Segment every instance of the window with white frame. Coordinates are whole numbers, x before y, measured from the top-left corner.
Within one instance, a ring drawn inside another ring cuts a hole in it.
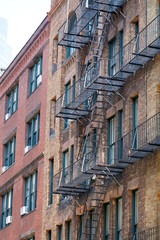
[[[15,149],[16,141],[16,137],[15,135],[12,139],[7,142],[4,146],[4,166],[7,166],[8,167],[12,165],[15,161]]]
[[[8,113],[7,118],[6,120],[17,110],[18,104],[18,85],[17,85],[9,92],[11,93],[7,94],[7,115]]]
[[[42,57],[40,57],[36,63],[32,66],[30,73],[30,94],[32,94],[37,88],[40,84],[42,80]]]
[[[25,179],[25,201],[24,203],[27,208],[28,213],[29,212],[35,209],[36,207],[37,190],[37,171],[36,171]]]
[[[28,132],[27,137],[27,146],[31,146],[32,147],[38,143],[39,141],[39,137],[40,121],[40,113],[36,114],[27,124],[27,128]]]
[[[2,196],[2,202],[1,217],[1,228],[2,228],[6,227],[10,222],[11,224],[12,211],[12,207],[13,193],[13,189],[12,189],[3,195]],[[7,218],[10,218],[10,221],[7,221]]]

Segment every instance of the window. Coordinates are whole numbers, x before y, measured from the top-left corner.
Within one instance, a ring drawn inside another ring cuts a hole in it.
[[[85,87],[89,85],[91,83],[92,79],[92,70],[91,63],[88,63],[88,65],[86,67],[85,82]]]
[[[70,123],[69,119],[64,119],[64,129],[68,128]]]
[[[138,148],[138,127],[137,129],[138,125],[138,97],[137,95],[134,99],[133,97],[133,129],[132,144],[132,148]]]
[[[71,85],[70,80],[65,86],[65,106],[66,106],[70,103],[71,95]]]
[[[109,234],[110,220],[110,204],[108,203],[104,205],[104,240],[109,240]]]
[[[123,31],[124,30],[120,31],[119,40],[119,69],[121,69],[123,65]]]
[[[96,154],[97,140],[97,134],[96,129],[93,129],[93,149],[95,154]]]
[[[35,237],[33,235],[32,237],[25,239],[28,240],[35,240]]]
[[[54,167],[54,159],[52,159],[48,162],[50,162],[50,179],[49,194],[49,204],[52,204],[53,202],[53,181]]]
[[[119,160],[122,159],[123,153],[123,110],[120,110],[119,113]]]
[[[113,40],[109,42],[109,55],[108,68],[108,72],[109,76],[111,76],[115,75],[116,71],[116,55],[115,57],[116,51],[116,38],[113,39]]]
[[[89,169],[90,157],[91,146],[90,135],[86,136],[84,138],[84,155],[85,159],[83,169],[83,171],[87,171]]]
[[[39,136],[40,120],[40,113],[39,113],[33,117],[28,123],[27,126],[28,124],[28,131],[27,142],[27,146],[31,146],[32,147],[38,143],[39,141]]]
[[[11,140],[6,143],[4,147],[5,148],[4,161],[4,166],[8,166],[8,167],[12,165],[15,161],[15,152],[16,140],[16,136],[14,136]]]
[[[81,239],[83,231],[83,227],[84,215],[80,215],[80,220],[79,218],[80,222],[79,235],[79,239]]]
[[[139,24],[138,20],[135,24],[135,32],[136,38],[135,36],[136,42],[136,53],[140,52],[139,51]]]
[[[71,171],[70,169],[71,173],[71,177],[70,177],[72,181],[73,177],[73,170],[74,156],[74,145],[72,145],[71,148]]]
[[[52,233],[50,229],[48,232],[48,238],[46,239],[51,240],[52,238]]]
[[[70,80],[65,86],[65,105],[66,107],[69,103],[70,105],[71,95],[71,85]],[[69,123],[69,119],[64,119],[64,129],[66,129],[69,125],[70,121]]]
[[[94,210],[93,210],[89,212],[89,240],[93,240],[94,238],[94,234],[93,221],[93,214]]]
[[[117,199],[116,202],[116,240],[122,240],[122,199],[121,197]]]
[[[53,135],[54,137],[55,133],[55,108],[56,98],[55,98],[51,100],[50,105],[50,135]]]
[[[139,239],[138,238],[138,189],[137,189],[133,191],[132,196],[132,235],[133,235],[135,240]]]
[[[89,22],[85,28],[86,34],[86,36],[90,36],[91,34],[92,33],[93,33],[98,24],[98,14],[96,14],[96,16]],[[87,4],[91,5],[93,1],[94,0],[89,0]]]
[[[72,92],[73,90],[72,95],[72,99],[75,100],[75,95],[76,91],[75,93],[76,88],[75,90],[76,84],[75,86],[76,82],[76,78],[77,77],[73,76],[73,88]]]
[[[57,41],[58,43],[58,37],[56,36],[53,40],[53,45],[52,60],[52,75],[56,72],[57,68],[58,53],[58,46]]]
[[[77,18],[75,13],[73,14],[72,15],[69,20],[68,31],[69,33],[74,27],[74,32],[76,31],[76,27],[75,25],[77,21]],[[74,53],[76,49],[71,47],[66,47],[66,60]],[[68,37],[69,42],[68,40],[69,44],[72,40],[73,42],[73,36],[69,35],[68,36]]]
[[[12,216],[12,207],[13,193],[13,189],[9,191],[4,195],[2,197],[2,203],[1,218],[1,228],[3,228],[7,226],[6,218],[10,216],[11,218]]]
[[[66,59],[67,59],[74,53],[76,49],[71,47],[67,47],[66,50]]]
[[[29,212],[35,209],[36,207],[37,190],[37,171],[35,172],[25,179],[25,201],[24,203],[26,207],[27,205],[27,208],[28,212]]]
[[[68,221],[67,224],[67,240],[71,240],[71,221]]]
[[[61,225],[59,226],[58,227],[58,240],[62,240],[62,225]]]
[[[68,183],[69,179],[69,175],[68,177],[69,173],[69,170],[68,172],[69,169],[68,170],[69,163],[69,151],[67,148],[67,150],[63,152],[63,180],[62,178],[63,184],[64,184]]]
[[[33,66],[31,69],[30,74],[30,94],[32,94],[37,88],[40,84],[42,80],[42,56]]]
[[[7,113],[8,115],[9,113],[8,118],[17,110],[18,104],[18,85],[16,85],[13,89],[7,96]]]
[[[108,165],[110,165],[114,164],[115,158],[115,117],[113,117],[109,119],[108,122]]]

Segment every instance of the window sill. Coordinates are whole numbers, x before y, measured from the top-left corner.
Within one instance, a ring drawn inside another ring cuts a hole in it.
[[[21,218],[22,218],[29,215],[35,211],[36,211],[36,207],[35,209],[31,211],[26,214],[21,216]]]
[[[65,66],[70,63],[71,60],[76,60],[76,55],[75,57],[76,52],[76,51],[71,55],[63,62],[63,66]]]
[[[52,208],[53,204],[49,204],[46,208],[47,210]]]
[[[8,224],[3,228],[0,228],[0,232],[1,231],[5,229],[11,225],[12,223],[12,222]]]
[[[31,97],[34,93],[42,84],[42,81],[39,85],[39,87],[38,85],[32,93],[29,93],[29,96],[28,94],[27,99]]]
[[[7,120],[4,120],[4,124],[5,123],[17,112],[18,108],[17,108],[15,112],[13,112]],[[7,114],[6,112],[5,116]]]
[[[2,173],[1,172],[1,176],[7,172],[13,165],[14,167],[15,161],[12,165],[8,166],[8,169]]]
[[[72,200],[72,196],[67,196],[63,199],[60,199],[60,204],[62,204],[68,202]],[[64,193],[64,195],[65,195],[65,194]]]
[[[25,154],[24,152],[24,156],[37,146],[39,143],[40,142],[36,143],[32,148],[32,145],[30,150],[28,150]]]

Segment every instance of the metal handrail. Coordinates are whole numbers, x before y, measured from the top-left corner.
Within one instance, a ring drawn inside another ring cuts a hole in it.
[[[136,44],[137,37],[135,37],[114,55],[113,58],[107,60],[111,61],[115,60],[116,62],[115,66],[116,64],[115,74],[110,77],[114,79],[114,76],[124,68],[129,62],[135,58],[137,54],[141,53],[142,51],[159,37],[160,33],[160,27],[159,23],[160,15],[159,15],[153,19],[138,35],[139,43],[139,48],[137,53],[136,50],[137,52],[136,46],[137,42]],[[98,76],[106,76],[105,71],[104,73],[99,71],[99,69],[102,70],[103,62],[104,64],[104,59],[102,58],[89,69],[81,78],[76,81],[75,86],[74,86],[72,85],[68,91],[70,91],[75,87],[75,93],[76,91],[75,98],[69,103],[74,103],[77,98],[82,94],[84,90],[88,88],[90,84],[94,82],[94,80],[98,78]],[[67,107],[62,105],[62,99],[67,92],[63,94],[57,99],[56,104],[56,114],[57,116],[62,107]],[[86,79],[87,74],[91,74],[90,81],[86,85],[84,84]],[[119,53],[123,53],[122,56],[122,60],[121,58],[121,54]],[[97,71],[93,70],[97,67]],[[121,63],[119,62],[122,61]],[[84,101],[86,100],[85,98]]]
[[[137,126],[137,127],[133,129],[124,135],[116,141],[114,143],[115,148],[114,149],[114,165],[118,164],[121,160],[126,158],[127,157],[132,153],[138,150],[139,149],[141,149],[148,144],[152,143],[154,140],[160,137],[160,112],[156,113],[156,114]],[[110,164],[108,164],[108,160],[107,153],[110,148],[110,146],[100,146],[85,154],[85,157],[87,160],[87,164],[89,165],[89,169],[86,169],[86,171],[93,167],[97,164],[103,164],[106,166],[110,166]],[[76,172],[73,172],[73,177],[70,181],[74,180],[74,174],[76,178],[79,174],[82,174],[82,164],[83,160],[82,158],[78,158],[74,163],[70,165],[65,169],[63,169],[55,175],[54,174],[54,178],[59,178],[58,183],[57,188],[61,185],[60,176],[62,177],[63,172],[67,171],[70,172],[70,169],[76,170]],[[137,134],[136,136],[138,140],[137,145],[138,146],[134,146],[133,142],[135,130],[137,130]],[[120,147],[122,147],[122,155],[120,158],[119,153]],[[104,153],[105,159],[103,159],[101,155],[99,156],[103,151]],[[121,145],[121,144],[123,140],[123,145]],[[87,158],[89,155],[88,160]],[[84,165],[83,168],[84,170]]]

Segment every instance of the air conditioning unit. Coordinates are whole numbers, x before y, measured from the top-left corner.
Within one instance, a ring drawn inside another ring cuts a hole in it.
[[[3,166],[2,169],[2,173],[4,173],[8,168],[8,166]]]
[[[7,119],[10,118],[11,114],[12,113],[7,113],[5,116],[5,121],[9,120]]]
[[[6,219],[6,224],[10,224],[12,221],[12,216],[7,216]]]
[[[42,75],[39,75],[37,79],[37,86],[39,86],[41,84],[42,80]]]
[[[24,150],[24,153],[26,153],[31,150],[31,146],[26,146]]]
[[[21,216],[24,215],[28,213],[27,206],[23,206],[22,208],[21,206],[20,213]]]

